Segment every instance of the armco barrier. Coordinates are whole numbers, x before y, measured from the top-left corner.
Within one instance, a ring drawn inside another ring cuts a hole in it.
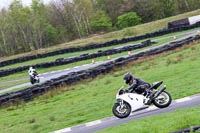
[[[53,67],[55,66],[64,65],[72,63],[79,61],[90,59],[103,56],[110,55],[123,52],[126,51],[142,48],[149,46],[155,43],[150,40],[148,40],[141,43],[142,44],[137,44],[126,46],[119,48],[115,48],[102,51],[99,51],[95,53],[87,54],[83,54],[79,56],[72,57],[66,58],[60,58],[55,60],[55,61],[39,63],[34,65],[24,66],[2,70],[0,70],[0,77],[6,76],[12,74],[26,70],[31,66],[37,68],[44,68]]]
[[[18,63],[35,59],[48,57],[50,56],[54,56],[60,54],[75,52],[87,50],[99,48],[106,47],[110,46],[115,45],[121,44],[133,41],[136,41],[149,38],[151,37],[155,37],[163,35],[174,32],[186,30],[191,29],[196,27],[200,27],[200,22],[198,22],[198,23],[191,25],[179,27],[178,28],[164,29],[142,35],[134,36],[135,37],[124,38],[120,40],[114,40],[103,43],[95,44],[89,44],[85,46],[83,46],[67,48],[55,51],[47,53],[34,55],[22,57],[17,58],[0,62],[0,67],[6,66],[12,64]]]
[[[81,80],[89,78],[93,78],[101,74],[107,73],[113,70],[114,66],[115,67],[121,66],[131,61],[136,60],[139,58],[152,55],[158,54],[167,51],[175,49],[191,42],[195,40],[200,40],[200,36],[194,36],[196,37],[191,37],[184,39],[183,40],[171,43],[146,50],[142,51],[127,57],[122,57],[114,61],[111,61],[102,65],[97,66],[97,67],[86,70],[82,70],[77,72],[73,72],[63,76],[49,80],[44,83],[37,85],[18,91],[5,94],[0,96],[0,106],[6,105],[9,103],[14,103],[18,101],[19,99],[21,100],[28,101],[32,99],[36,96],[40,95],[50,90],[64,85],[69,84],[80,81]]]

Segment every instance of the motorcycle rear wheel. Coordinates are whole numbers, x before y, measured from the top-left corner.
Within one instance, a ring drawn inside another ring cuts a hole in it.
[[[131,112],[131,108],[129,104],[125,102],[123,104],[123,108],[121,108],[119,103],[115,103],[113,106],[112,111],[115,116],[119,118],[125,118],[129,116]]]
[[[159,108],[163,108],[167,107],[171,104],[172,100],[171,96],[168,92],[164,91],[162,93],[153,100],[153,104],[157,107]]]

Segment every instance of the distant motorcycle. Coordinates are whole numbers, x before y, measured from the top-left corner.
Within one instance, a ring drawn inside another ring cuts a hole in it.
[[[30,80],[31,84],[39,83],[40,82],[39,75],[35,72],[30,76]]]
[[[164,81],[160,81],[152,84],[152,85],[148,90],[145,95],[134,93],[129,93],[124,90],[123,91],[123,87],[121,87],[116,95],[116,102],[113,106],[112,111],[115,116],[119,118],[125,118],[129,116],[131,112],[133,112],[141,110],[147,108],[152,104],[159,108],[163,108],[167,107],[171,104],[172,100],[171,95],[167,92],[165,91],[166,87],[167,86],[163,86],[160,90],[156,90],[163,82]]]

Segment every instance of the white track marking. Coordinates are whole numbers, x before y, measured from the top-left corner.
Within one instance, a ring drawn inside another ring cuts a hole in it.
[[[55,71],[51,71],[53,72],[48,72],[51,73],[55,73]]]
[[[73,68],[79,68],[81,66],[76,66]]]
[[[89,66],[91,64],[84,64],[86,65],[81,65],[84,66]]]
[[[97,121],[90,122],[85,124],[86,126],[87,127],[96,125],[101,123],[101,120],[95,120]]]
[[[71,128],[67,128],[59,130],[52,132],[55,133],[61,133],[70,132],[71,130]]]
[[[175,100],[176,104],[177,103],[188,101],[192,98],[189,97],[184,97],[186,98],[183,98]]]

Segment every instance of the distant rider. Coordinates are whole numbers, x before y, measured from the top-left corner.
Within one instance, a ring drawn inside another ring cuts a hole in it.
[[[38,74],[34,68],[33,67],[29,67],[28,74],[29,72],[29,76],[35,78],[35,76],[39,75]]]
[[[131,73],[126,73],[124,76],[125,83],[130,85],[129,88],[128,87],[126,91],[130,93],[135,92],[138,94],[140,94],[144,93],[145,96],[147,91],[147,90],[150,86],[150,84],[141,79],[133,77]]]

